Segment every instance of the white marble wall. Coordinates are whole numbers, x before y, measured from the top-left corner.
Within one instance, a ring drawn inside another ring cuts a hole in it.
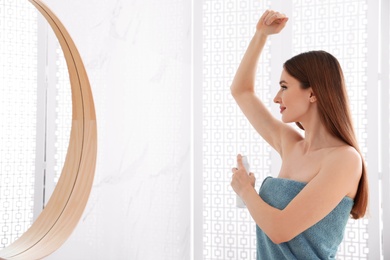
[[[191,2],[182,0],[70,0],[66,1],[46,0],[47,5],[60,17],[75,41],[83,58],[90,80],[95,99],[98,123],[98,157],[95,181],[89,203],[81,221],[69,240],[56,252],[47,258],[57,260],[99,259],[130,260],[165,259],[190,259],[190,143],[191,29]]]

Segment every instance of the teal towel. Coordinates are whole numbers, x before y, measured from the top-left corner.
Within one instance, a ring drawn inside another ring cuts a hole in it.
[[[353,204],[353,200],[348,197],[344,197],[340,203],[324,218],[316,224],[303,232],[291,240],[287,242],[279,244],[274,244],[258,226],[256,227],[257,241],[257,259],[266,260],[279,260],[286,259],[291,260],[298,259],[296,260],[335,259],[338,247],[342,241],[346,225],[348,221]],[[280,209],[284,209],[295,196],[305,187],[306,183],[298,182],[293,180],[277,178],[267,177],[264,181],[259,191],[259,195],[265,202],[274,207]]]

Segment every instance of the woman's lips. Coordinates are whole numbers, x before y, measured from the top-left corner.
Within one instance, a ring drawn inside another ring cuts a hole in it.
[[[287,108],[285,107],[284,107],[280,106],[280,113],[284,113],[282,112]]]

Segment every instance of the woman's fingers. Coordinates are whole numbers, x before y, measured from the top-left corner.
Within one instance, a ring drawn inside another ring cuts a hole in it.
[[[261,22],[259,23],[265,24],[265,21],[267,16],[269,12],[269,10],[266,10],[261,17],[259,21]]]
[[[272,10],[268,10],[264,12],[256,26],[256,29],[266,35],[269,35],[278,33],[285,27],[287,20],[288,22],[288,17],[280,12],[276,12]]]
[[[267,13],[264,19],[264,24],[266,25],[270,25],[272,23],[270,19],[272,18],[275,13],[275,12],[271,10],[267,10]]]
[[[285,15],[278,12],[271,11],[267,11],[267,13],[264,19],[264,24],[269,25],[270,25],[274,22],[280,23],[283,19],[288,18]]]

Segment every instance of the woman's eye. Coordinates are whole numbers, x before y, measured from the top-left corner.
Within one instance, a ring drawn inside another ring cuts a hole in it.
[[[281,90],[286,90],[288,88],[285,86],[281,86]]]

